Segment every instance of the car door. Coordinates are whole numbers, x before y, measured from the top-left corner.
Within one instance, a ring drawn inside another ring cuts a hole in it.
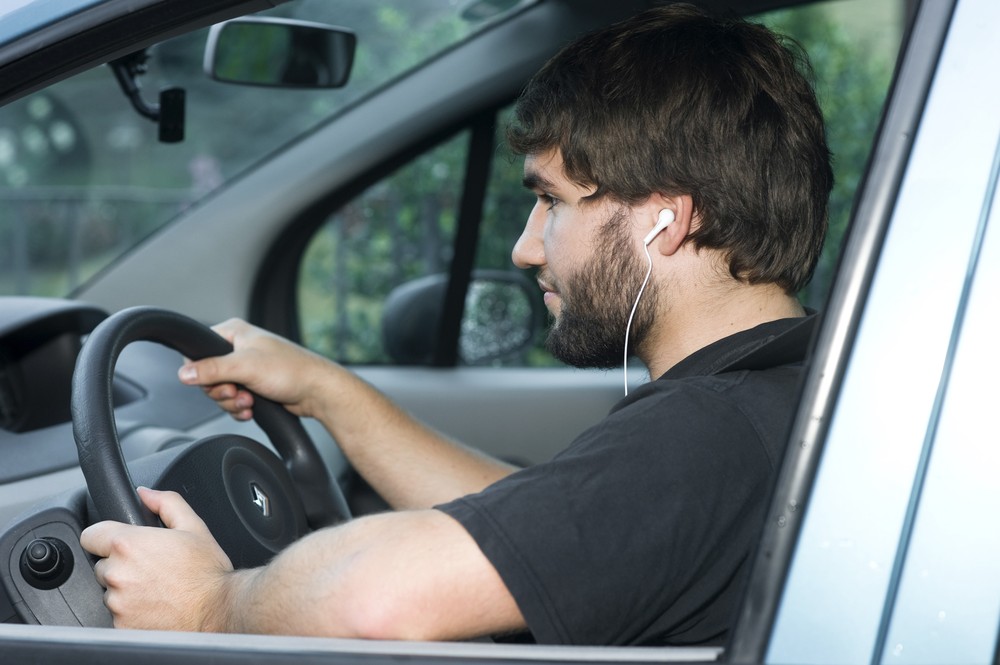
[[[1000,159],[1000,81],[992,72],[1000,57],[992,27],[1000,17],[995,2],[924,3],[910,36],[817,347],[814,364],[757,561],[755,575],[732,652],[738,662],[799,663],[996,663],[1000,617],[1000,537],[995,526],[1000,494],[995,478],[1000,468],[994,418],[996,355],[991,349],[997,325]]]

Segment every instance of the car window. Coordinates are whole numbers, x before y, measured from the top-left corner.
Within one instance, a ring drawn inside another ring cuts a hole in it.
[[[798,42],[809,56],[817,94],[827,125],[827,141],[832,154],[835,180],[829,203],[829,229],[826,244],[812,281],[799,296],[806,304],[817,309],[822,308],[831,284],[857,189],[864,172],[896,61],[906,18],[907,0],[842,0],[770,12],[758,16],[757,20]]]
[[[905,0],[845,0],[766,13],[755,18],[798,41],[811,59],[819,99],[828,123],[828,140],[834,156],[835,184],[830,206],[830,233],[813,281],[800,296],[808,306],[821,309],[830,285],[858,183],[864,171],[895,62],[904,23]],[[384,265],[398,257],[430,257],[422,263],[408,262],[405,280],[449,269],[441,258],[452,254],[453,234],[436,231],[431,239],[418,234],[392,233],[397,222],[369,217],[369,235],[343,255],[342,264],[335,264],[321,249],[337,231],[341,213],[335,212],[306,252],[300,272],[299,297],[299,328],[307,345],[346,363],[392,363],[379,344],[381,302],[401,283],[378,276],[392,274],[404,278],[399,265]],[[437,215],[439,222],[428,219],[419,222],[437,230],[454,222],[459,198],[454,192],[465,173],[460,141],[450,143],[416,159],[410,169],[389,175],[345,207],[342,215],[353,216],[352,210],[367,209],[373,214],[401,214],[408,221],[416,214]],[[508,152],[502,137],[512,107],[508,106],[498,111],[496,139],[476,249],[475,268],[517,273],[509,256],[534,200],[521,186],[521,160]],[[532,346],[491,361],[498,366],[544,366],[560,364],[544,348],[545,326],[537,326]],[[345,278],[364,285],[364,295],[332,292],[330,284],[341,284]],[[382,205],[377,210],[365,203],[371,197],[385,197],[390,190],[396,207]],[[407,174],[429,168],[446,177],[416,177]],[[443,243],[435,252],[429,249],[428,242]],[[441,187],[450,188],[447,196],[438,195]],[[436,326],[438,321],[426,320],[427,327]],[[540,304],[541,293],[533,294]]]
[[[327,218],[310,242],[301,261],[297,291],[301,340],[307,347],[345,363],[380,364],[392,361],[382,333],[384,301],[395,289],[424,276],[447,273],[450,264],[469,133],[463,131],[370,186]],[[435,321],[423,321],[430,327]]]
[[[186,137],[182,143],[159,143],[155,125],[134,111],[108,66],[95,68],[0,108],[0,295],[65,296],[170,221],[185,213],[286,145],[308,137],[309,132],[383,84],[491,24],[496,15],[456,12],[452,0],[297,0],[261,13],[347,26],[359,37],[350,84],[335,90],[273,89],[225,84],[209,79],[201,68],[207,29],[191,33],[152,46],[139,84],[147,103],[155,103],[159,89],[178,86],[186,90]]]

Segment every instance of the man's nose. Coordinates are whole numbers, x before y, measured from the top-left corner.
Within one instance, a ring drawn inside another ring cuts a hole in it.
[[[515,244],[512,253],[513,264],[522,269],[544,266],[545,262],[543,235],[545,219],[545,212],[540,203],[536,203],[528,217],[524,230]]]

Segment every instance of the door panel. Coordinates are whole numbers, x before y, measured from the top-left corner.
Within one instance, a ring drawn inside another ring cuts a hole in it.
[[[355,368],[361,376],[386,393],[406,410],[431,426],[467,444],[504,459],[520,464],[536,463],[547,460],[570,443],[576,435],[602,418],[624,394],[620,373],[566,368],[378,368]]]

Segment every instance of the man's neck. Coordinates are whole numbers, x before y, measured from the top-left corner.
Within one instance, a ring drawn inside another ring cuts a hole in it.
[[[705,296],[684,308],[674,306],[661,317],[665,321],[659,321],[639,351],[639,355],[654,379],[694,352],[730,335],[779,319],[804,316],[805,312],[798,300],[775,285],[740,285]]]

